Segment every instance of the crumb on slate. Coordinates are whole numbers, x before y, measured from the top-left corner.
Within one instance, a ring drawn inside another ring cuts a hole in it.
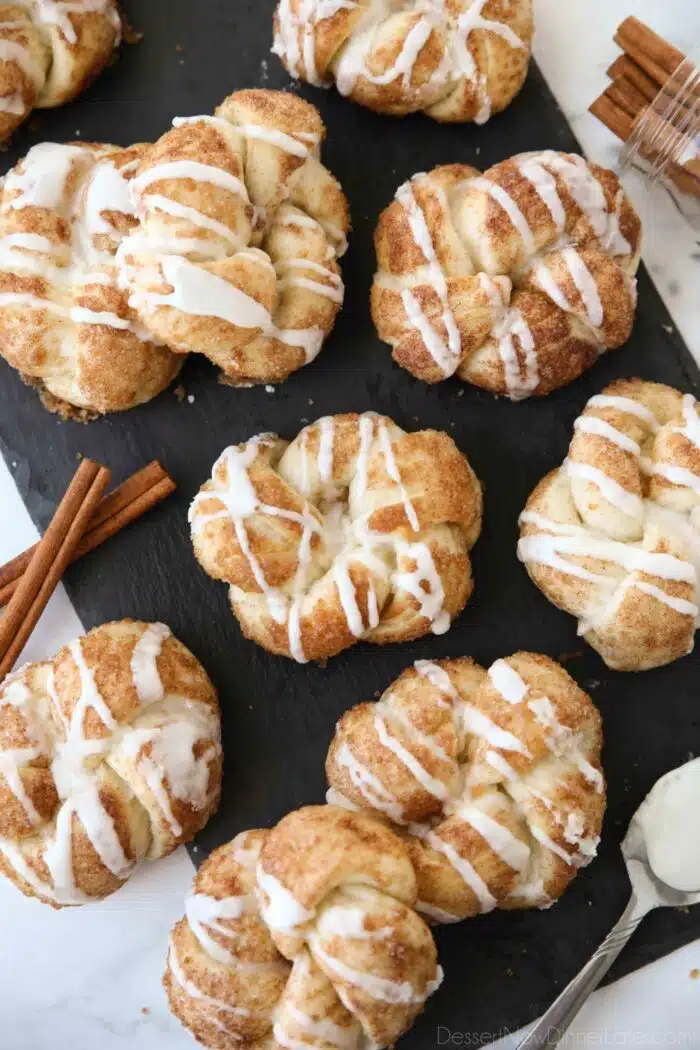
[[[576,659],[581,658],[584,654],[583,650],[576,650],[578,651],[567,652],[560,654],[557,658],[558,662],[564,664],[572,660]]]
[[[135,30],[122,14],[122,38],[124,42],[129,45],[135,45],[141,43],[144,37],[144,33]]]
[[[195,401],[195,395],[191,394],[187,395],[187,400],[189,404],[193,404]]]
[[[265,389],[266,393],[271,394],[275,393],[275,388],[272,384],[267,384],[266,386],[265,384]]]
[[[186,396],[186,392],[184,387],[181,383],[172,390],[175,396],[179,402],[183,402]]]

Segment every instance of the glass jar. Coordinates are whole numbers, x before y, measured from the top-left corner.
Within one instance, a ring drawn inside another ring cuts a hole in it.
[[[631,136],[623,148],[620,165],[622,173],[631,168],[643,171],[649,188],[663,187],[671,196],[676,205],[691,226],[700,232],[700,53],[681,63],[637,122]]]

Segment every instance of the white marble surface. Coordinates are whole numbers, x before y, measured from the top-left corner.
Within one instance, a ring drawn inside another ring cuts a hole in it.
[[[186,853],[181,851],[170,859],[139,871],[121,892],[103,905],[57,913],[24,898],[0,878],[0,1050],[192,1050],[194,1044],[169,1014],[159,985],[168,930],[180,913],[193,868]],[[615,24],[633,12],[685,49],[700,45],[700,5],[697,0],[535,0],[538,18],[536,57],[589,156],[610,166],[616,159],[615,139],[585,111],[605,84],[605,70],[616,54],[612,40]],[[564,1045],[700,1047],[700,980],[691,980],[689,971],[700,966],[700,942],[594,996]],[[649,201],[638,183],[629,187],[648,222],[645,257],[676,324],[700,361],[700,261],[693,259],[700,248],[670,202],[661,195]],[[0,563],[35,540],[36,533],[11,481],[11,466],[0,464]],[[64,592],[58,591],[25,655],[30,659],[46,657],[81,628]]]

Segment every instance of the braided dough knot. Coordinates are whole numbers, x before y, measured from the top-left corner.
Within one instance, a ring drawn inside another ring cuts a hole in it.
[[[115,256],[121,240],[137,222],[129,184],[144,147],[122,149],[112,146],[44,143],[34,147],[5,177],[0,198],[0,352],[27,380],[39,386],[48,407],[66,414],[87,415],[130,408],[154,397],[170,383],[181,367],[181,358],[153,341],[129,306],[126,294],[119,287]]]
[[[568,456],[562,467],[546,476],[532,493],[522,515],[519,554],[533,580],[556,605],[578,618],[580,632],[610,666],[619,670],[643,670],[669,663],[692,651],[698,615],[698,575],[700,571],[700,419],[696,399],[665,386],[634,379],[615,382],[590,400],[576,424]]]
[[[291,75],[320,87],[335,81],[339,92],[376,111],[402,116],[422,110],[438,121],[485,123],[491,115],[505,109],[522,87],[530,61],[533,20],[531,0],[356,0],[280,0],[274,17],[275,37],[273,49]]]
[[[482,509],[481,487],[465,457],[446,434],[434,431],[407,434],[386,417],[370,413],[326,417],[305,428],[290,444],[271,435],[261,435],[240,446],[226,449],[191,506],[190,517],[195,554],[209,576],[229,583],[232,608],[247,635],[272,652],[302,661],[326,659],[362,638],[379,644],[414,639],[429,632],[444,633],[467,602],[472,590],[469,552],[480,532]]]
[[[121,21],[115,0],[17,0],[0,4],[0,140],[6,139],[29,115],[34,108],[50,108],[62,105],[78,95],[104,68],[121,39]]]
[[[545,394],[574,380],[606,350],[619,346],[630,336],[636,307],[636,273],[641,251],[641,224],[615,174],[574,155],[549,151],[519,155],[488,170],[484,175],[464,165],[447,165],[417,176],[399,188],[394,202],[382,213],[375,236],[378,265],[372,291],[372,314],[380,337],[392,346],[394,360],[418,377],[432,384],[454,375],[493,392],[516,399]]]
[[[349,225],[347,203],[338,183],[318,159],[325,130],[316,108],[285,92],[251,90],[234,93],[217,108],[216,115],[176,119],[173,128],[143,155],[133,183],[141,222],[139,230],[120,247],[122,282],[130,290],[130,302],[152,334],[178,352],[202,352],[221,368],[227,380],[235,384],[278,381],[315,358],[333,325],[344,295],[337,258],[344,253]]]
[[[418,882],[418,910],[435,922],[453,922],[495,908],[547,907],[562,894],[578,870],[595,856],[605,804],[603,777],[600,768],[601,720],[592,702],[560,666],[542,655],[520,653],[492,665],[488,672],[469,659],[419,662],[402,674],[377,703],[361,704],[341,717],[327,757],[328,801],[355,809],[370,810],[391,822],[407,844]]]
[[[52,662],[29,665],[5,679],[0,692],[0,870],[24,892],[56,907],[81,904],[108,896],[124,884],[139,861],[163,857],[201,830],[217,806],[221,774],[220,720],[216,693],[202,666],[164,625],[125,621],[102,626],[63,648]]]
[[[246,832],[212,854],[199,871],[182,920],[173,928],[164,982],[172,1010],[202,1044],[224,1050],[241,1046],[306,1046],[323,1050],[330,1045],[355,1050],[367,1045],[388,1047],[409,1027],[442,978],[430,930],[413,909],[417,881],[406,848],[398,836],[371,818],[329,807],[308,807],[291,814],[271,831]]]

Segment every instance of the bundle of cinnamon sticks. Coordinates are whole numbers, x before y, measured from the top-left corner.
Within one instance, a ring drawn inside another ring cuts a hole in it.
[[[623,52],[607,70],[612,83],[590,107],[590,111],[618,137],[626,143],[631,140],[640,155],[660,169],[684,192],[700,198],[700,151],[697,140],[700,130],[700,73],[682,52],[664,40],[650,28],[635,17],[629,17],[619,26],[614,38]]]
[[[0,682],[11,671],[69,563],[93,550],[127,525],[132,523],[175,490],[175,483],[156,460],[133,475],[109,494],[104,495],[112,474],[108,469],[86,458],[80,465],[43,538],[33,547],[0,568],[0,606],[9,602],[0,622]]]

